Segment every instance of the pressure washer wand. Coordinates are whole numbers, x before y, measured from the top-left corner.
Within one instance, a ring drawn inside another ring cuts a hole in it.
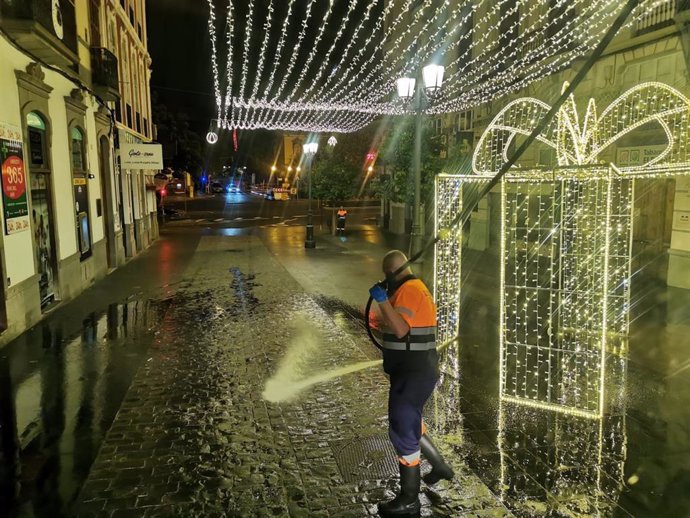
[[[552,107],[519,147],[501,167],[497,173],[481,189],[476,199],[465,205],[462,211],[451,222],[449,226],[430,239],[400,267],[391,275],[395,277],[419,259],[440,241],[448,231],[466,223],[479,203],[502,179],[540,134],[552,121],[563,105],[572,94],[617,34],[631,13],[638,5],[641,0],[627,0],[625,5],[609,29],[585,63]],[[370,297],[366,305],[365,314],[367,331],[372,341],[379,349],[383,349],[371,332],[369,318],[369,313],[374,299]]]

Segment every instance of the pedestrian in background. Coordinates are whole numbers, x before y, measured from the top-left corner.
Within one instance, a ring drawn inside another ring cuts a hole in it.
[[[342,204],[337,212],[337,231],[343,233],[344,233],[347,214],[348,214],[347,210],[345,210]]]
[[[377,283],[369,291],[378,304],[381,314],[383,338],[383,368],[390,378],[388,407],[389,423],[389,436],[399,458],[400,482],[400,492],[394,500],[379,505],[379,512],[384,516],[400,516],[418,513],[420,509],[419,493],[420,485],[420,459],[422,454],[432,466],[432,471],[424,477],[425,484],[432,485],[443,479],[450,480],[455,475],[428,437],[422,417],[422,412],[424,405],[433,392],[439,377],[436,344],[436,307],[431,294],[423,282],[415,277],[408,266],[395,275],[407,262],[407,258],[403,252],[394,249],[383,258],[382,268],[386,278],[386,288]]]

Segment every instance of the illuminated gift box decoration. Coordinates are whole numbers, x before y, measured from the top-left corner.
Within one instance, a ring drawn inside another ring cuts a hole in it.
[[[501,181],[500,324],[500,399],[587,417],[600,417],[604,412],[604,382],[607,354],[625,353],[629,327],[632,224],[635,179],[690,174],[689,140],[690,101],[676,89],[660,83],[643,83],[627,91],[599,114],[591,99],[581,124],[572,96],[537,139],[555,151],[558,166],[551,168],[512,168]],[[434,288],[438,307],[440,343],[457,336],[460,317],[461,267],[463,228],[448,228],[465,203],[476,202],[476,195],[508,159],[509,152],[516,140],[531,133],[551,108],[533,97],[512,101],[493,119],[478,144],[472,160],[472,175],[440,175],[436,182],[436,232],[442,236],[436,247]],[[601,155],[623,136],[649,123],[658,123],[668,139],[664,150],[646,164],[624,167],[601,163]],[[457,367],[457,351],[450,350],[449,364]]]

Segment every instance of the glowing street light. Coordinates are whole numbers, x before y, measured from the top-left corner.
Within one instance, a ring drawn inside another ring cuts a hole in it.
[[[406,99],[410,99],[414,96],[415,90],[416,81],[414,78],[404,77],[398,79],[396,83],[398,95],[401,98]]]
[[[413,99],[416,117],[415,130],[415,144],[413,156],[413,168],[415,192],[413,210],[413,221],[410,245],[410,254],[414,253],[421,249],[422,244],[421,225],[421,149],[423,102],[423,90],[417,78],[404,77],[398,79],[396,84],[399,97],[408,101]],[[434,96],[440,89],[443,83],[444,69],[443,65],[431,64],[422,68],[422,78],[427,98]]]
[[[425,88],[428,94],[432,95],[438,91],[442,87],[444,72],[444,66],[432,64],[423,68],[423,77]]]

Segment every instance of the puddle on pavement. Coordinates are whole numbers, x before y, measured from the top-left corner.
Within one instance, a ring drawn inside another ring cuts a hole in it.
[[[205,289],[196,291],[186,290],[175,295],[174,306],[183,307],[188,316],[186,324],[203,328],[217,321],[250,313],[260,305],[258,298],[254,295],[253,290],[259,285],[253,274],[246,274],[236,267],[228,268],[230,275],[230,281],[227,288],[232,295],[232,300],[228,303],[222,305],[213,301],[218,299],[216,288]]]
[[[89,314],[81,323],[50,317],[0,350],[0,427],[3,431],[2,438],[3,468],[0,472],[3,495],[7,501],[15,493],[14,507],[19,515],[52,516],[69,516],[69,509],[87,475],[105,434],[110,426],[133,378],[144,357],[169,304],[169,300],[157,301],[130,300],[125,303],[109,305],[106,310]],[[17,463],[5,462],[6,459],[17,459]]]

